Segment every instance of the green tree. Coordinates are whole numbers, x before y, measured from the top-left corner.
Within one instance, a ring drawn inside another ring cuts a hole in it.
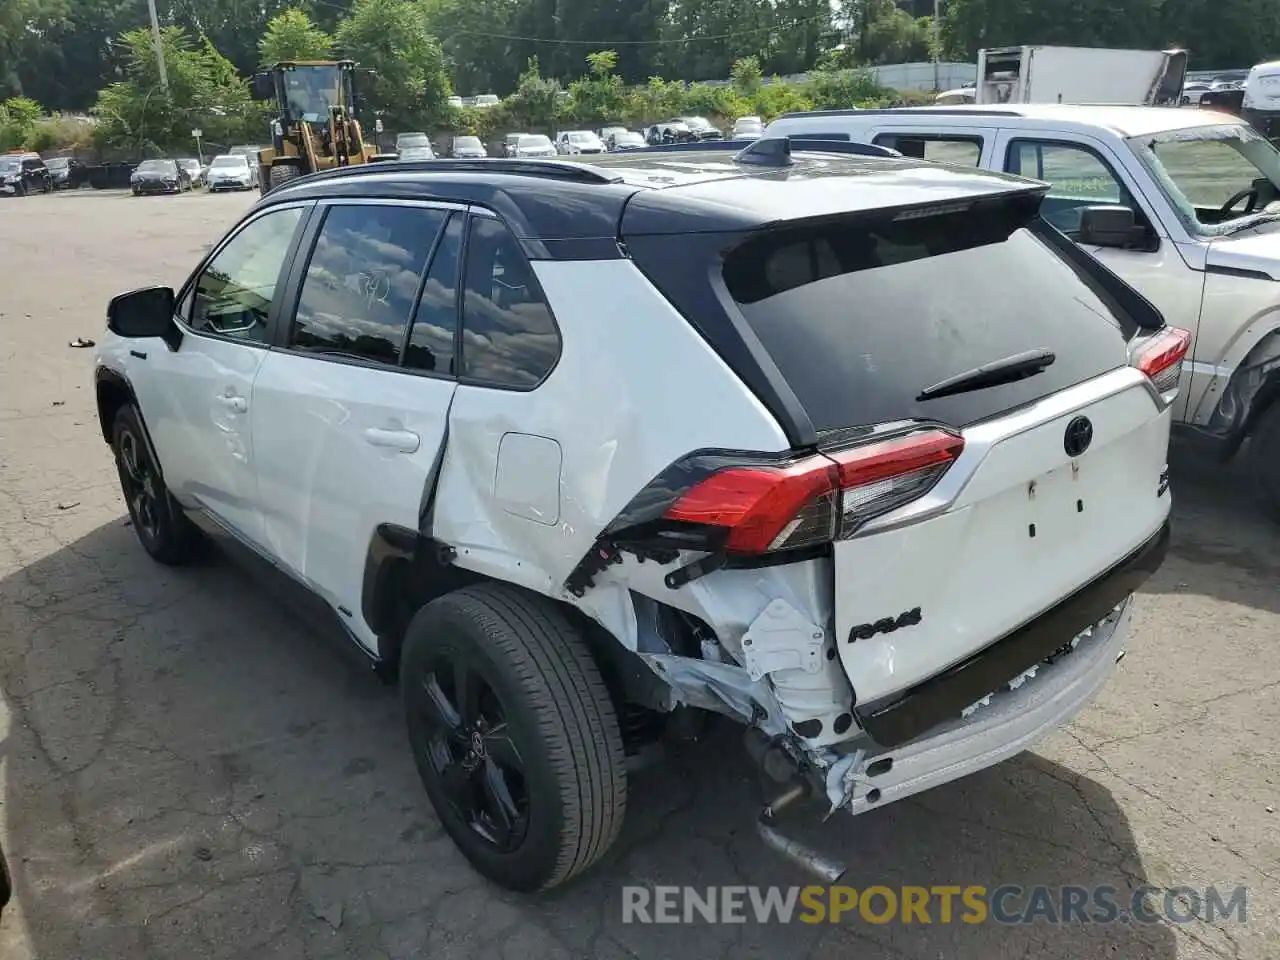
[[[101,145],[131,157],[186,148],[190,143],[190,129],[200,127],[209,143],[226,145],[245,139],[260,139],[266,128],[265,117],[251,99],[247,85],[230,62],[219,54],[208,41],[196,42],[181,28],[169,27],[161,30],[168,85],[167,93],[161,88],[150,30],[143,28],[126,33],[119,42],[126,53],[124,69],[126,79],[110,84],[100,92],[93,112],[100,118],[95,137]]]
[[[514,93],[504,103],[508,117],[513,125],[519,129],[549,133],[553,132],[561,98],[561,87],[557,81],[542,77],[538,58],[532,57],[528,61]]]
[[[763,86],[763,72],[758,58],[752,56],[739,59],[733,63],[731,70],[731,77],[735,87],[742,96],[749,97],[754,97]]]
[[[392,123],[404,129],[427,125],[446,116],[447,98],[452,94],[441,46],[428,30],[425,10],[413,0],[356,0],[350,17],[340,24],[335,38],[340,51],[374,73],[366,93],[373,106],[386,112]]]
[[[573,115],[579,122],[594,123],[616,120],[623,115],[626,108],[627,93],[623,78],[612,72],[617,63],[617,53],[611,49],[587,54],[586,61],[589,66],[589,75],[581,77],[570,84],[569,91]]]
[[[333,39],[309,18],[307,13],[298,8],[290,8],[274,16],[268,23],[264,34],[258,44],[260,60],[265,67],[284,61],[326,60],[332,56]]]

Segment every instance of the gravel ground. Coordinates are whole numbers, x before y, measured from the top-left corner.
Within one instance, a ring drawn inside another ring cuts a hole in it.
[[[477,879],[444,837],[415,777],[394,691],[298,627],[247,575],[217,558],[180,572],[154,566],[134,540],[93,410],[92,351],[68,348],[69,339],[99,336],[109,295],[151,282],[176,284],[252,199],[236,195],[135,199],[123,194],[84,192],[0,203],[0,822],[16,878],[17,904],[0,923],[0,956],[13,960],[144,958],[669,957],[1143,958],[1280,957],[1280,772],[1275,733],[1280,723],[1280,539],[1252,509],[1243,479],[1180,447],[1173,458],[1176,532],[1172,556],[1140,597],[1130,654],[1095,704],[1067,729],[999,767],[855,820],[839,817],[798,831],[850,864],[849,884],[1113,885],[1124,895],[1143,884],[1248,887],[1248,921],[1091,925],[838,924],[640,925],[622,923],[622,885],[797,884],[807,880],[755,839],[756,778],[729,733],[669,749],[666,763],[633,775],[628,827],[609,862],[570,889],[534,900],[510,896]]]

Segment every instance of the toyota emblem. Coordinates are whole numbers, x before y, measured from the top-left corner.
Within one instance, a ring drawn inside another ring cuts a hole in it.
[[[1087,417],[1077,416],[1068,423],[1064,436],[1064,450],[1072,459],[1081,456],[1090,446],[1093,435],[1093,425]]]

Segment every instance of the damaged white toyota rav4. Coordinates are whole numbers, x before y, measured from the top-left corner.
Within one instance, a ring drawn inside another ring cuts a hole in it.
[[[373,165],[303,177],[266,195],[212,251],[179,291],[152,287],[115,298],[95,371],[99,412],[140,542],[157,561],[178,564],[211,535],[270,573],[402,686],[411,747],[427,792],[447,831],[480,872],[510,889],[548,889],[588,869],[617,837],[626,804],[626,754],[678,706],[736,717],[777,786],[760,824],[765,840],[833,876],[837,871],[783,839],[768,817],[804,794],[856,815],[1010,757],[1085,706],[1123,655],[1132,593],[1161,562],[1167,545],[1169,407],[1189,337],[1036,215],[1045,187],[1027,180],[906,160],[878,148],[773,139],[746,148],[657,151],[594,161],[456,160]]]

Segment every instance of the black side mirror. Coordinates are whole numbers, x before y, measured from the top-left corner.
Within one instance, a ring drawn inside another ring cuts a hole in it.
[[[260,72],[253,75],[251,79],[251,89],[252,97],[257,100],[274,100],[276,95],[274,77],[271,72]]]
[[[142,338],[161,337],[175,350],[181,339],[179,328],[174,324],[175,294],[171,288],[155,286],[143,288],[116,296],[109,303],[107,321],[108,329],[119,336],[127,338]]]
[[[1137,224],[1135,212],[1125,205],[1088,206],[1081,210],[1081,219],[1076,241],[1083,246],[1094,246],[1123,249],[1136,247],[1141,248],[1149,245],[1149,238],[1145,228]]]

